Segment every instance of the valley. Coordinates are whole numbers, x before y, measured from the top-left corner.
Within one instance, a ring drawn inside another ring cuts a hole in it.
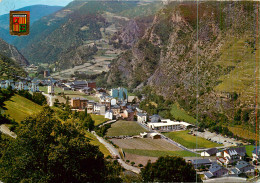
[[[258,124],[260,113],[258,93],[259,87],[259,7],[258,2],[222,1],[148,1],[144,0],[132,1],[107,1],[71,0],[66,6],[36,5],[21,8],[30,10],[32,15],[29,36],[10,37],[7,22],[8,14],[0,15],[0,182],[66,182],[220,182],[226,178],[236,182],[256,180],[260,174],[259,128]]]

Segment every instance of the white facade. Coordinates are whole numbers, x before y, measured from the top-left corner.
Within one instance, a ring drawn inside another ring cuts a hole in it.
[[[105,114],[105,118],[112,120],[113,118],[113,112],[111,111],[107,111]]]
[[[49,85],[48,88],[48,94],[54,94],[54,86],[53,85]]]
[[[142,114],[137,114],[137,120],[139,123],[143,123],[147,122],[147,116],[145,114],[141,113]]]
[[[201,156],[210,157],[210,155],[205,151],[203,152],[201,152]]]
[[[111,105],[116,105],[117,104],[117,100],[113,98],[112,100],[111,98]]]
[[[175,130],[186,129],[187,127],[187,126],[191,125],[191,124],[184,122],[171,121],[170,119],[162,119],[161,122],[153,123],[148,123],[148,125],[149,129],[154,130],[171,131]]]

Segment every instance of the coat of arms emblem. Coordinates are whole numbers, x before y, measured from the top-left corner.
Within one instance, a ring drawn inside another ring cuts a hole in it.
[[[16,35],[20,36],[23,35],[27,35],[29,34],[30,16],[30,11],[10,11],[10,34],[12,35]]]

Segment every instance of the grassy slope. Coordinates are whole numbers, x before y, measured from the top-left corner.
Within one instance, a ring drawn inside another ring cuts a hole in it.
[[[107,136],[112,136],[129,135],[138,135],[142,132],[148,131],[135,122],[131,121],[118,121],[110,126],[112,127],[108,129]]]
[[[7,114],[16,121],[19,122],[23,120],[27,117],[33,114],[35,114],[41,111],[42,109],[43,108],[39,105],[25,98],[18,95],[14,95],[9,101],[5,102],[7,110],[6,109],[5,114]]]
[[[199,148],[210,148],[219,146],[223,146],[223,145],[212,142],[201,137],[193,136],[188,134],[188,131],[177,131],[179,132],[174,132],[164,133],[164,135],[188,148],[192,149]],[[196,145],[197,142],[197,147]]]
[[[94,135],[89,132],[87,132],[87,137],[90,138],[90,142],[93,146],[94,145],[98,146],[100,150],[104,155],[105,157],[109,155],[111,155],[107,148],[97,140],[97,139]]]
[[[106,118],[102,115],[100,115],[90,114],[92,118],[95,122],[95,126],[100,124],[109,120],[109,119]]]
[[[174,118],[180,120],[184,120],[182,121],[188,122],[194,124],[196,123],[196,119],[195,119],[191,116],[184,110],[179,107],[178,103],[176,103],[172,105],[171,111],[170,111]]]
[[[188,157],[192,157],[197,155],[188,151],[164,151],[150,150],[134,149],[123,149],[125,152],[138,155],[144,156],[157,157],[169,155],[172,156]]]

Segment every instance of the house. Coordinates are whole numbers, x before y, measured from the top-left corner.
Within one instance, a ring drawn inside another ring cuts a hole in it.
[[[74,109],[85,109],[87,107],[88,101],[87,99],[83,98],[72,98],[71,101],[71,107]]]
[[[114,115],[119,115],[121,110],[120,111],[120,106],[116,105],[115,105],[111,107],[111,111],[112,110]]]
[[[212,163],[210,159],[195,159],[191,161],[191,162],[195,169],[199,168],[203,166],[206,166],[204,167],[209,166],[212,164]]]
[[[238,175],[242,173],[249,174],[250,174],[254,173],[255,167],[247,162],[243,161],[238,161],[234,169],[231,170],[232,175],[233,174],[237,174]]]
[[[100,99],[100,103],[106,105],[107,108],[110,108],[111,104],[110,100],[111,102],[111,98],[106,96],[101,96]]]
[[[126,109],[122,111],[124,112],[119,115],[122,117],[122,118],[127,120],[128,121],[134,121],[134,111],[131,109]]]
[[[6,90],[9,86],[13,88],[12,89],[20,90],[24,90],[34,92],[39,92],[39,89],[38,82],[34,81],[35,82],[30,82],[24,81],[16,82],[13,80],[4,80],[6,81],[1,81],[0,88],[5,88]]]
[[[235,162],[239,160],[242,160],[246,154],[246,150],[245,147],[238,147],[236,148],[232,148],[224,150],[224,154],[223,155],[225,159],[226,159],[225,164],[229,164]]]
[[[138,112],[137,115],[137,120],[139,123],[143,123],[147,122],[147,114]]]
[[[209,171],[205,173],[204,174],[206,179],[208,179],[214,177],[220,177],[226,175],[228,175],[228,169],[225,168],[215,162],[210,166],[210,167]]]
[[[209,149],[205,151],[201,152],[201,156],[207,156],[207,157],[216,155],[217,151],[218,152],[217,148],[212,148],[210,149]]]
[[[106,110],[105,117],[106,118],[112,120],[113,118],[113,111],[111,110],[107,111]]]
[[[252,160],[255,161],[255,160],[259,161],[260,159],[259,157],[260,153],[260,146],[258,146],[254,147],[254,150],[252,152],[252,158],[253,156]]]
[[[96,87],[96,82],[92,81],[88,81],[87,83],[88,87],[89,87],[93,89],[97,88]]]
[[[95,104],[94,107],[94,113],[100,114],[101,115],[105,115],[106,106],[102,104]]]
[[[95,102],[90,100],[87,102],[87,108],[86,106],[87,112],[88,113],[93,113],[94,111]]]

